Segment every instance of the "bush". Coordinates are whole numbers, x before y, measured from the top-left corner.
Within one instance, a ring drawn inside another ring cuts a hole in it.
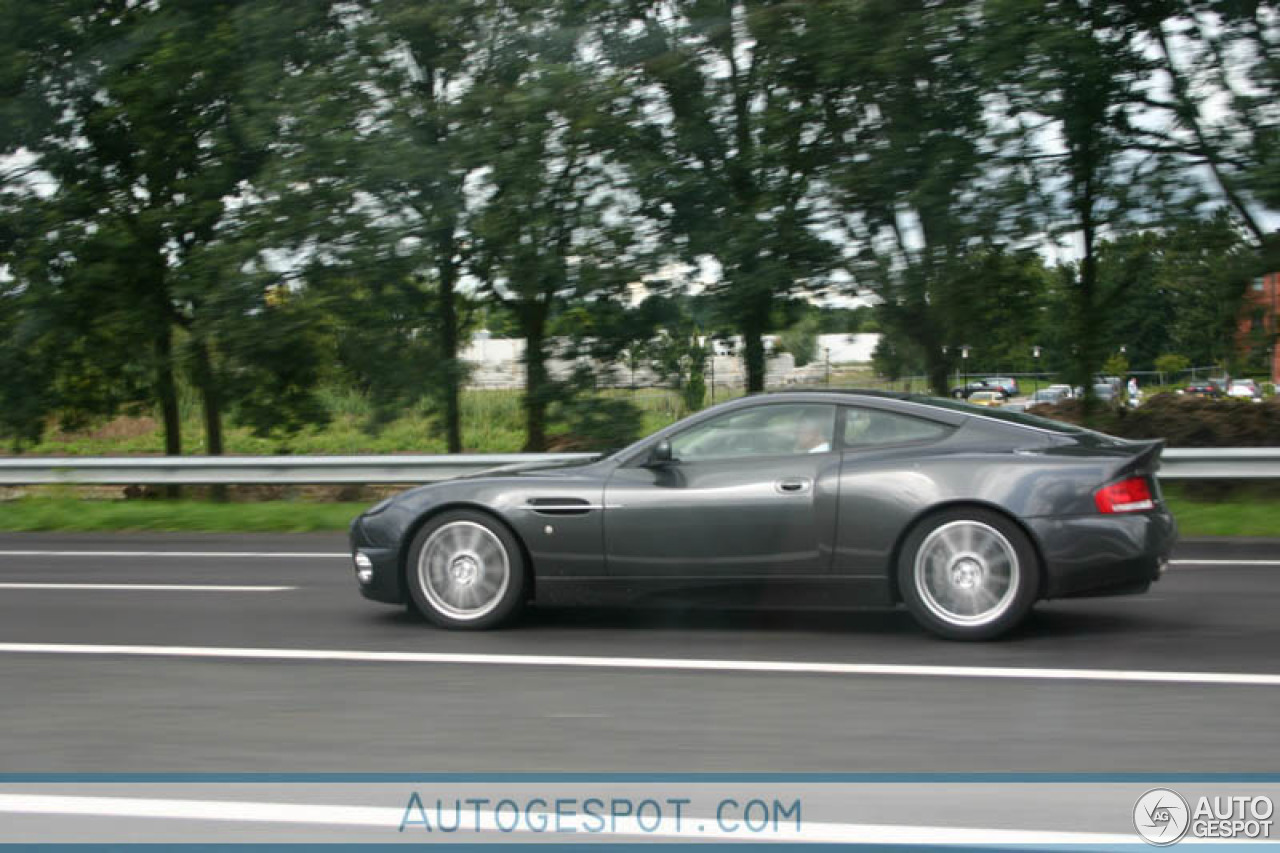
[[[1247,447],[1280,446],[1280,398],[1270,398],[1260,403],[1235,399],[1204,399],[1164,393],[1151,396],[1137,409],[1109,408],[1096,412],[1091,428],[1122,438],[1135,439],[1164,438],[1170,447]],[[1083,424],[1083,407],[1080,399],[1068,399],[1053,405],[1037,406],[1030,410],[1033,414],[1075,424]]]
[[[567,429],[552,436],[549,441],[549,450],[556,452],[599,451],[620,449],[638,439],[642,420],[641,414],[631,400],[625,398],[592,396],[583,394],[572,397],[558,406],[555,413]]]
[[[1156,371],[1163,375],[1175,376],[1191,366],[1190,360],[1185,356],[1177,354],[1168,353],[1159,356],[1155,359],[1154,366]]]

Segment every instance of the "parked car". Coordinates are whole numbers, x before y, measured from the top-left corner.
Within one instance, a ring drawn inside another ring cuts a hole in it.
[[[972,394],[978,391],[986,391],[993,390],[993,386],[986,380],[970,380],[965,385],[953,387],[950,391],[950,395],[954,398],[959,399],[967,399]]]
[[[1075,397],[1076,395],[1075,390],[1069,384],[1053,384],[1048,386],[1046,390],[1063,392],[1064,396],[1068,398]]]
[[[976,640],[999,636],[1023,622],[1037,600],[1143,592],[1162,574],[1176,539],[1176,526],[1155,481],[1163,441],[1125,441],[1042,418],[906,394],[809,390],[752,396],[708,408],[598,461],[501,468],[483,474],[419,486],[376,504],[351,523],[350,542],[355,584],[366,599],[412,607],[438,626],[459,629],[492,628],[509,621],[528,603],[698,601],[762,607],[904,605],[923,627],[946,638]]]
[[[1262,397],[1262,393],[1260,388],[1254,380],[1250,379],[1238,379],[1233,380],[1227,391],[1227,396],[1235,398],[1251,399],[1257,401],[1261,401]]]
[[[1193,397],[1215,399],[1223,396],[1222,390],[1215,384],[1208,382],[1196,382],[1187,386],[1177,393]]]
[[[972,392],[968,398],[968,402],[973,405],[987,407],[999,407],[1003,405],[1006,399],[1005,395],[999,390],[986,390]]]
[[[1051,387],[1037,390],[1032,396],[1031,401],[1031,405],[1055,404],[1062,400],[1070,397],[1069,388],[1062,386],[1051,386]]]
[[[1019,387],[1016,378],[1008,377],[991,377],[984,380],[987,384],[1002,391],[1006,397],[1011,397],[1018,396],[1019,392]]]
[[[1118,397],[1118,392],[1115,386],[1106,382],[1095,383],[1093,387],[1094,396],[1101,401],[1109,403],[1116,401]]]

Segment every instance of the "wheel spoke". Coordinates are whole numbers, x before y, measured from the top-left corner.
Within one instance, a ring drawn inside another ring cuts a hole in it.
[[[927,536],[917,552],[915,567],[916,588],[924,605],[936,616],[949,623],[959,626],[984,624],[996,619],[1010,607],[1017,591],[1019,570],[1017,556],[1009,540],[996,528],[975,520],[958,520],[940,526]]]
[[[441,526],[428,540],[421,553],[418,571],[421,589],[429,604],[442,614],[458,620],[477,619],[490,611],[502,601],[509,582],[510,568],[506,550],[496,535],[484,525],[469,521],[457,521]]]

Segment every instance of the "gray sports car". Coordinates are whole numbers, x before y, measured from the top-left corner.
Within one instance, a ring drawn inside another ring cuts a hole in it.
[[[350,525],[351,546],[360,592],[374,601],[411,604],[438,626],[483,629],[508,621],[525,603],[588,603],[669,599],[727,606],[800,607],[905,606],[925,628],[950,639],[986,639],[1002,634],[1021,622],[1038,599],[1143,592],[1163,572],[1177,532],[1154,479],[1163,442],[1129,442],[1053,421],[929,397],[858,391],[805,391],[753,396],[712,407],[608,456],[589,463],[501,470],[412,489],[372,507]]]

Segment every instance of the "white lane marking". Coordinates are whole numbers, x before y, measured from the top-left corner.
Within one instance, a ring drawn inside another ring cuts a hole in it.
[[[364,651],[264,648],[22,643],[0,643],[0,653],[203,658],[212,659],[379,663],[452,664],[607,669],[810,674],[831,675],[975,678],[1246,686],[1280,687],[1280,674],[1254,673],[988,667],[742,660],[446,653],[395,651]]]
[[[1171,561],[1171,565],[1180,566],[1197,566],[1201,565],[1210,566],[1280,566],[1280,560],[1269,560],[1247,559],[1234,560],[1212,559],[1180,559]]]
[[[57,550],[0,550],[0,557],[36,557],[41,556],[64,557],[172,557],[195,558],[255,558],[314,559],[351,559],[351,554],[343,552],[260,552],[178,551],[121,551]]]
[[[294,591],[298,586],[223,585],[100,583],[7,583],[0,583],[0,590],[80,590],[103,591],[168,591],[237,593]]]
[[[370,806],[317,805],[290,803],[10,794],[0,794],[0,813],[218,821],[237,823],[268,823],[366,827],[397,831],[406,815],[406,809]],[[879,824],[806,823],[798,829],[779,823],[779,831],[766,836],[721,828],[712,817],[697,817],[691,814],[677,820],[670,818],[641,822],[634,818],[611,819],[597,835],[713,839],[743,839],[779,841],[917,844],[1016,844],[1020,846],[1060,844],[1136,844],[1135,836],[1125,834]],[[510,833],[512,817],[494,812],[464,810],[461,829]],[[548,830],[555,826],[555,813],[537,811],[521,815],[515,832],[531,833],[526,821],[546,818]],[[408,824],[403,837],[424,833],[421,822]],[[551,831],[531,834],[553,836]],[[417,811],[407,810],[416,819]],[[435,818],[428,809],[428,819]]]

